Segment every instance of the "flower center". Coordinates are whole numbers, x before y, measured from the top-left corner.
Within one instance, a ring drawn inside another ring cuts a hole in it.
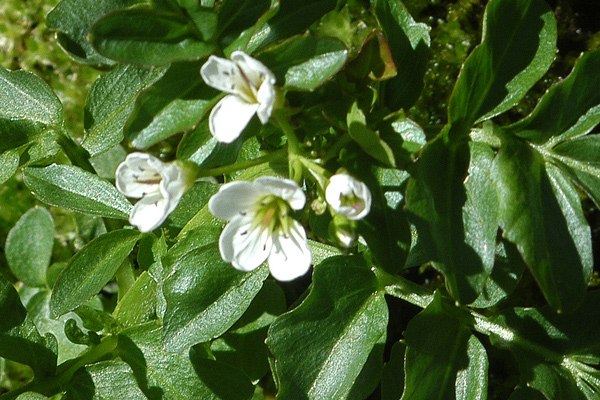
[[[274,195],[269,195],[260,199],[260,200],[256,205],[256,211],[253,226],[256,227],[262,231],[268,230],[269,234],[280,231],[281,230],[284,234],[288,234],[290,230],[290,224],[291,218],[289,215],[289,204],[284,200]]]
[[[258,93],[258,88],[263,82],[253,82],[246,74],[243,69],[236,65],[238,73],[233,73],[235,87],[238,95],[240,97],[247,103],[252,104],[258,103],[257,95]]]
[[[347,195],[343,194],[340,194],[340,203],[342,207],[349,207],[358,212],[363,211],[366,205],[363,199],[357,196],[353,193]]]

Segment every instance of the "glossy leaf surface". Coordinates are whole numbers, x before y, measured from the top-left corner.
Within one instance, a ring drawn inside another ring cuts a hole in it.
[[[308,296],[299,307],[279,317],[271,326],[267,343],[275,358],[275,373],[279,381],[278,399],[317,399],[330,398],[343,399],[347,397],[355,381],[374,346],[385,332],[388,316],[388,311],[382,292],[379,293],[377,280],[364,261],[357,257],[333,257],[315,267],[313,278],[313,288]]]
[[[47,204],[62,207],[83,213],[97,215],[110,218],[128,219],[132,206],[126,198],[113,186],[104,180],[75,166],[54,164],[43,168],[33,167],[26,168],[23,173],[25,183],[36,197]]]

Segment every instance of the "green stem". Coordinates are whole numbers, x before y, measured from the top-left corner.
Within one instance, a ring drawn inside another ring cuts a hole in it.
[[[331,173],[324,168],[312,161],[302,156],[295,154],[290,154],[290,159],[296,160],[306,168],[314,179],[321,187],[324,191]]]
[[[118,343],[118,339],[116,335],[111,335],[106,337],[96,346],[89,349],[87,353],[77,359],[68,361],[60,365],[57,369],[57,375],[51,378],[41,379],[35,379],[27,384],[15,390],[0,396],[0,400],[13,400],[21,394],[30,391],[37,392],[48,396],[52,396],[63,390],[64,385],[71,381],[76,371],[85,366],[97,362],[115,350]]]
[[[545,347],[522,337],[508,327],[495,322],[473,310],[463,306],[447,307],[447,312],[449,312],[472,329],[488,336],[494,336],[503,342],[520,347],[540,356],[545,359],[559,364],[563,362],[564,356]],[[425,309],[433,300],[435,295],[430,291],[417,284],[402,277],[389,274],[376,268],[374,271],[386,293],[393,296],[404,300]]]
[[[291,155],[299,155],[299,142],[295,133],[286,116],[279,112],[274,113],[274,118],[280,128],[286,136],[287,140],[289,159],[289,177],[297,182],[300,182],[302,175],[302,170],[298,164],[298,160]]]
[[[197,174],[197,178],[216,176],[227,174],[242,170],[258,165],[266,163],[283,156],[287,153],[287,148],[282,148],[266,155],[252,160],[243,161],[238,163],[222,167],[213,168],[211,169],[199,170]]]

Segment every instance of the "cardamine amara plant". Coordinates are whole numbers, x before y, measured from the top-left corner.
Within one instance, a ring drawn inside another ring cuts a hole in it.
[[[600,191],[600,24],[591,22],[569,31],[580,15],[600,15],[599,5],[537,0],[405,0],[57,0],[12,1],[0,14],[0,201],[0,400],[201,399],[248,400],[410,400],[541,399],[596,400],[600,398],[600,293],[597,273]]]

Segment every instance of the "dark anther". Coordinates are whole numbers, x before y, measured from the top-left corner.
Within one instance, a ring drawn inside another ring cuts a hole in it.
[[[247,230],[243,232],[239,235],[241,236],[245,235],[249,232]]]

